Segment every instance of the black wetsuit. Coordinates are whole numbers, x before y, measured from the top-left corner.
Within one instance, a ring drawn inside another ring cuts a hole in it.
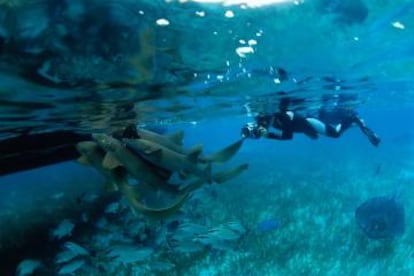
[[[358,126],[363,133],[367,136],[369,140],[374,146],[378,146],[381,140],[375,132],[368,127],[365,123],[358,115],[356,111],[347,108],[337,107],[337,108],[330,110],[323,109],[323,108],[319,110],[319,114],[318,118],[326,123],[331,124],[336,124],[341,123],[340,135],[341,134],[348,129],[354,124]]]
[[[266,136],[267,138],[281,140],[289,140],[293,138],[293,133],[302,133],[313,139],[318,138],[319,134],[323,134],[321,132],[315,124],[315,122],[319,126],[324,128],[324,134],[330,137],[339,137],[340,133],[333,127],[322,122],[315,118],[308,118],[301,115],[297,113],[291,111],[282,112],[274,113],[273,115],[259,116],[256,117],[257,126],[263,128],[267,130],[271,127],[281,130],[280,134],[272,132],[268,132]]]
[[[360,119],[354,111],[344,109],[342,113],[337,110],[330,112],[321,110],[318,117],[306,117],[292,111],[288,111],[278,112],[271,115],[260,115],[255,118],[256,122],[253,124],[246,125],[242,130],[242,137],[259,138],[263,136],[270,139],[283,140],[289,140],[293,138],[293,133],[302,133],[315,140],[321,134],[329,137],[336,138],[340,137],[343,132],[349,128],[355,123],[368,138],[373,145],[376,146],[380,143],[379,137],[371,130],[366,126],[362,119]],[[281,133],[268,132],[271,127],[275,129],[281,130]]]
[[[357,114],[354,110],[343,108],[337,108],[329,110],[327,109],[321,108],[318,113],[318,119],[324,122],[324,123],[333,125],[340,124],[342,125],[341,129],[341,133],[345,131],[347,129],[352,126],[352,122],[353,123],[359,124],[362,120],[358,118]]]

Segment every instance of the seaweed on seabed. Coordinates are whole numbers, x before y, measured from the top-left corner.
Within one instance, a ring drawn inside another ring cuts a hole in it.
[[[356,242],[356,246],[355,250],[360,254],[371,260],[384,259],[394,255],[396,251],[397,241],[392,239],[386,240],[370,240],[366,238],[361,232],[355,234],[357,235],[355,242]]]

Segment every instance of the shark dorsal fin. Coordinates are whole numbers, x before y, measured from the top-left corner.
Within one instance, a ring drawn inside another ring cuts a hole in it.
[[[222,171],[216,173],[212,176],[213,178],[214,183],[220,184],[230,180],[236,177],[244,171],[248,169],[248,164],[243,164],[228,170]]]
[[[203,150],[203,145],[201,144],[197,144],[199,145],[196,145],[189,150],[187,154],[189,156],[191,156],[191,158],[195,158],[195,160],[196,162],[198,158]]]
[[[193,162],[197,162],[198,158],[201,153],[203,149],[203,146],[200,144],[198,144],[190,149],[187,154],[187,158]]]
[[[112,153],[108,152],[105,156],[102,163],[103,168],[108,169],[113,169],[117,167],[122,166],[122,165],[118,160]]]
[[[223,163],[229,160],[230,159],[238,152],[242,145],[244,140],[240,139],[234,143],[211,155],[204,157],[199,161],[206,162],[219,163]]]
[[[87,165],[85,166],[91,165],[91,164],[88,158],[84,155],[80,156],[77,160],[77,162],[83,165]]]
[[[183,143],[184,136],[184,132],[181,130],[179,131],[178,131],[174,133],[167,135],[166,137],[176,144],[178,145],[182,145]]]

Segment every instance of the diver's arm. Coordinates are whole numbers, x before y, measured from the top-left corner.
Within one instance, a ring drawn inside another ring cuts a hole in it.
[[[248,123],[242,128],[241,132],[241,136],[244,138],[258,139],[262,137],[270,139],[279,140],[289,140],[293,138],[293,132],[289,130],[284,130],[278,133],[274,132],[269,132],[268,129],[262,126],[259,126],[255,123]]]
[[[291,140],[293,137],[293,133],[290,131],[284,131],[280,133],[270,132],[266,131],[265,133],[262,133],[262,136],[269,139],[280,140]]]

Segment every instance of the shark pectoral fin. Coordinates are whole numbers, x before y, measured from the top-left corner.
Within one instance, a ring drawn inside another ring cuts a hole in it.
[[[108,152],[105,156],[102,162],[102,167],[108,169],[113,169],[117,167],[122,166],[122,165],[118,160],[112,153]]]
[[[176,144],[178,145],[182,145],[183,144],[184,132],[185,131],[181,130],[179,131],[178,131],[174,133],[167,135],[166,137]]]
[[[77,162],[83,165],[84,165],[88,166],[92,164],[90,163],[88,158],[84,155],[80,156],[77,160]]]
[[[207,162],[218,163],[222,163],[227,161],[233,157],[238,151],[241,147],[243,143],[244,139],[241,139],[236,142],[213,154],[205,157],[200,161]]]
[[[244,171],[248,169],[248,164],[246,163],[244,164],[243,164],[228,170],[218,172],[213,175],[213,181],[218,184],[224,183],[225,182],[237,176]]]
[[[200,144],[198,144],[190,149],[186,156],[191,162],[197,162],[201,152],[202,152],[203,148],[204,147]]]

